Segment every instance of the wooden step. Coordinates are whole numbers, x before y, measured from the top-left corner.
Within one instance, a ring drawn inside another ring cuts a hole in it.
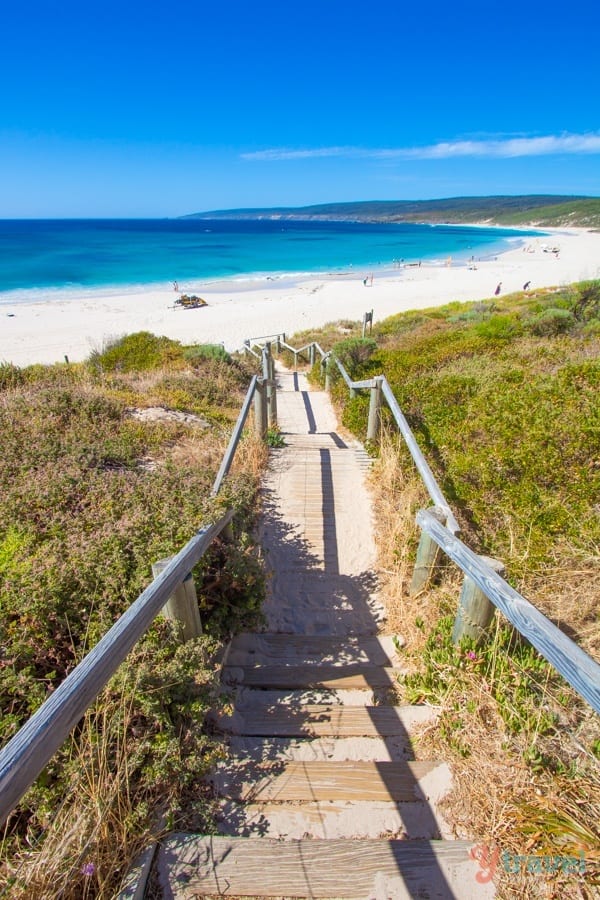
[[[228,764],[217,770],[210,778],[216,794],[221,797],[257,803],[355,800],[381,802],[406,802],[426,799],[419,782],[442,764],[433,761],[409,762],[370,762],[350,761],[346,762],[309,762]]]
[[[414,752],[410,736],[406,735],[384,738],[378,737],[312,738],[262,738],[231,735],[228,740],[228,748],[232,759],[253,760],[257,762],[277,760],[316,761],[348,761],[352,760],[375,761],[398,761],[414,759]],[[435,721],[434,715],[430,721]]]
[[[367,801],[313,801],[300,803],[242,803],[227,799],[217,802],[216,819],[219,834],[244,837],[259,836],[284,839],[336,839],[345,838],[350,840],[372,838],[435,839],[454,836],[431,796],[428,801],[381,802]]]
[[[281,841],[264,838],[201,837],[189,834],[173,833],[162,842],[158,855],[158,875],[164,898],[191,900],[199,895],[304,898],[344,898],[348,900],[363,900],[376,897],[388,900],[408,900],[415,897],[472,900],[486,900],[494,896],[493,884],[477,881],[475,876],[483,871],[470,855],[473,843],[462,841],[345,840],[323,840]]]
[[[363,664],[375,666],[392,667],[399,662],[392,636],[370,636],[358,638],[346,637],[341,638],[329,635],[316,635],[265,633],[260,634],[242,633],[233,639],[225,657],[225,664],[229,666],[290,665],[342,665]]]
[[[280,705],[293,708],[318,705],[331,706],[345,705],[354,706],[375,706],[373,697],[378,693],[371,690],[359,689],[349,689],[337,690],[316,687],[312,688],[282,690],[258,687],[247,687],[240,685],[235,688],[234,701],[235,709],[242,713],[255,708],[257,702],[269,708],[274,708]]]
[[[316,737],[327,736],[338,737],[351,736],[386,737],[407,735],[420,722],[431,721],[431,711],[428,707],[410,706],[403,707],[323,705],[277,706],[261,703],[259,696],[255,703],[234,711],[232,715],[219,715],[212,718],[218,728],[233,734],[263,737]]]
[[[343,666],[328,665],[282,666],[238,666],[228,665],[223,668],[222,679],[225,683],[256,687],[284,689],[303,688],[380,690],[397,686],[401,670],[395,668],[358,664]]]

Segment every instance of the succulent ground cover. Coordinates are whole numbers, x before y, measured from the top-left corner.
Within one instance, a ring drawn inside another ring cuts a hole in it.
[[[251,537],[257,481],[264,455],[250,438],[243,442],[237,467],[218,499],[209,499],[210,488],[252,374],[243,362],[231,360],[221,347],[183,347],[176,342],[142,333],[115,341],[81,365],[0,367],[0,430],[3,447],[0,457],[0,740],[7,741],[151,581],[151,563],[178,551],[201,525],[214,521],[230,503],[236,507],[234,543],[217,542],[195,571],[205,634],[183,646],[167,621],[158,617],[10,818],[3,832],[0,896],[70,898],[112,896],[133,855],[158,828],[187,823],[209,829],[210,811],[200,786],[201,776],[219,754],[219,744],[201,730],[202,717],[218,695],[216,656],[222,637],[257,620],[263,593],[262,575]],[[154,414],[148,421],[138,413],[150,407]]]

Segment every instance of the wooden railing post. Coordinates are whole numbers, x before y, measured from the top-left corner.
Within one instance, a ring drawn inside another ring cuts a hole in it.
[[[267,413],[267,405],[265,393],[266,389],[262,379],[258,379],[256,386],[254,397],[254,406],[255,432],[260,439],[264,440],[266,436],[268,428]]]
[[[275,361],[272,355],[269,355],[269,383],[267,388],[268,408],[268,423],[269,427],[275,427],[277,424],[277,392],[275,376]]]
[[[437,567],[440,554],[440,550],[439,546],[434,539],[429,536],[425,531],[422,531],[417,551],[416,559],[410,589],[410,595],[415,595],[425,588],[433,576]],[[439,522],[443,524],[446,518],[445,512],[436,506],[428,510]]]
[[[232,543],[234,539],[234,535],[232,522],[230,520],[223,529],[221,533],[223,540],[227,543]]]
[[[262,350],[262,370],[263,378],[267,381],[270,377],[270,343],[264,343]]]
[[[268,416],[268,427],[272,427],[276,426],[277,420],[276,390],[274,374],[275,374],[274,361],[271,354],[271,344],[268,342],[264,344],[262,356],[263,372],[263,386],[266,393],[266,408]]]
[[[184,642],[201,635],[202,631],[197,595],[192,573],[189,573],[170,596],[161,611],[162,615],[176,625]],[[167,557],[152,564],[152,572],[155,579],[166,567],[173,557]]]
[[[328,356],[324,361],[325,373],[325,391],[330,393],[331,387],[330,361],[330,359]]]
[[[382,390],[382,381],[381,377],[376,377],[372,388],[371,389],[368,419],[367,434],[367,441],[376,442],[378,438],[380,422],[380,414]]]
[[[465,575],[461,592],[457,616],[455,620],[452,637],[454,643],[458,644],[462,638],[469,637],[479,644],[483,641],[494,616],[495,606],[486,595],[469,577]],[[503,578],[505,567],[501,561],[481,555],[480,559]]]
[[[312,342],[309,348],[309,363],[312,369],[313,365],[314,367],[315,359],[315,346]]]

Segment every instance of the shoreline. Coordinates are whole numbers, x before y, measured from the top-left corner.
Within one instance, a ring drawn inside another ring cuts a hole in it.
[[[222,343],[229,352],[240,349],[245,339],[258,335],[300,331],[340,319],[360,320],[365,312],[373,309],[376,322],[398,312],[442,305],[454,301],[474,301],[492,298],[497,284],[502,283],[501,294],[520,291],[528,280],[532,290],[600,277],[600,233],[576,228],[568,229],[544,229],[544,235],[516,240],[517,246],[498,254],[466,260],[428,260],[396,267],[387,264],[372,268],[373,283],[363,281],[372,274],[363,267],[324,273],[272,273],[198,282],[182,282],[176,294],[172,286],[136,285],[126,289],[73,289],[73,296],[28,300],[0,299],[0,361],[22,366],[36,363],[80,362],[112,338],[144,330],[188,343]],[[181,292],[198,294],[208,301],[207,307],[188,310],[175,307],[174,302]],[[542,249],[545,244],[561,247],[558,255]]]

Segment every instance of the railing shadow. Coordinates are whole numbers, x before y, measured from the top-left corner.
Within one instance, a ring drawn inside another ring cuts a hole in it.
[[[347,810],[354,824],[353,836],[374,837],[366,807],[396,805],[396,814],[386,818],[381,808],[382,836],[402,840],[418,838],[435,897],[454,897],[430,842],[441,838],[439,823],[428,798],[427,777],[418,778],[419,764],[409,765],[416,758],[407,723],[420,713],[386,705],[397,684],[394,674],[387,670],[398,662],[374,637],[380,628],[380,607],[373,595],[378,585],[375,573],[369,569],[353,574],[341,572],[337,506],[340,501],[335,489],[335,460],[341,452],[353,452],[336,432],[318,432],[318,420],[307,392],[301,392],[306,415],[306,432],[315,437],[314,451],[302,443],[303,458],[311,457],[305,480],[306,495],[320,492],[319,529],[312,521],[312,536],[307,536],[302,516],[310,504],[308,498],[298,496],[298,523],[280,514],[278,485],[263,490],[261,541],[271,573],[269,595],[264,608],[269,633],[306,635],[315,657],[302,659],[304,689],[294,689],[293,654],[284,652],[276,660],[278,674],[266,689],[255,686],[239,690],[234,713],[220,720],[219,726],[230,732],[235,764],[218,771],[213,786],[221,799],[228,832],[249,837],[271,835],[271,820],[286,803],[300,801],[295,814],[286,812],[289,830],[305,819],[301,801],[309,804],[313,837],[337,837],[330,813]],[[338,772],[349,780],[339,790],[317,762],[353,759],[352,740],[363,737],[374,738],[368,751],[363,740],[359,758],[371,754],[371,769],[362,769],[359,762]],[[355,706],[343,696],[345,678],[359,673],[371,694],[370,705]],[[404,871],[398,856],[398,876],[411,889],[413,874]],[[273,467],[292,465],[285,447]],[[306,678],[306,670],[314,667],[314,682]],[[234,657],[228,661],[233,673],[238,663]],[[247,815],[245,804],[252,804],[252,815]],[[316,529],[322,536],[321,544],[314,536]],[[347,801],[353,795],[362,799]]]
[[[315,434],[317,431],[317,427],[310,400],[308,391],[303,391],[301,392],[309,427],[308,431],[309,434]]]

